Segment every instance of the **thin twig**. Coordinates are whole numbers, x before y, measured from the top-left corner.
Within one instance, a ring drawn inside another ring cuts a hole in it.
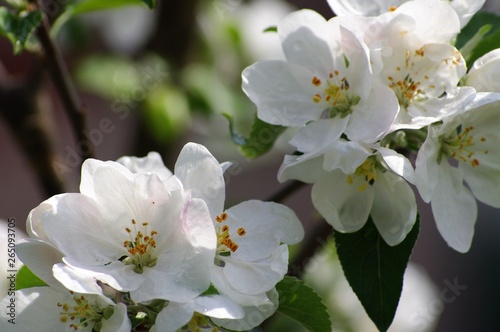
[[[295,191],[306,185],[306,183],[299,181],[292,181],[284,187],[282,188],[265,200],[266,201],[281,202]]]
[[[44,50],[44,58],[56,88],[59,94],[64,107],[67,113],[76,138],[78,142],[87,141],[86,144],[91,145],[92,143],[88,140],[84,134],[86,120],[85,113],[77,94],[74,86],[59,50],[54,43],[50,36],[48,18],[44,12],[42,23],[37,30],[37,36]],[[80,155],[82,161],[86,158],[93,156],[94,146]],[[41,4],[35,0],[30,0],[37,8],[42,8]]]

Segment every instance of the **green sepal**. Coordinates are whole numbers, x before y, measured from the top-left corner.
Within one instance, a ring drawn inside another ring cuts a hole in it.
[[[113,306],[109,306],[105,308],[104,308],[102,312],[103,318],[107,320],[108,319],[113,315],[115,310]]]
[[[277,26],[270,26],[264,30],[263,31],[264,33],[271,32],[277,32],[278,30]]]
[[[232,116],[224,112],[223,115],[229,122],[229,130],[233,143],[237,145],[241,154],[242,154],[249,159],[254,159],[268,152],[273,147],[274,143],[281,133],[285,131],[286,127],[270,124],[263,121],[256,117],[252,126],[248,139],[237,132],[234,127],[234,120]]]

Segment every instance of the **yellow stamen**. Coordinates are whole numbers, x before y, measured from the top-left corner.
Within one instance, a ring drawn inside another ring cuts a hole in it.
[[[125,240],[123,244],[130,256],[121,261],[126,265],[134,265],[134,272],[139,273],[143,272],[144,267],[152,267],[156,265],[157,257],[155,254],[156,243],[154,236],[159,233],[153,229],[148,235],[143,235],[148,233],[147,227],[150,223],[146,222],[142,222],[141,224],[144,228],[144,233],[136,228],[136,221],[132,218],[132,223],[134,227],[135,237],[132,236],[132,231],[129,227],[124,229],[129,235],[130,240]]]

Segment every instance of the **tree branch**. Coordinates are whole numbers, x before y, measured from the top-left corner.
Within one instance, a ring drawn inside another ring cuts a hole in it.
[[[266,201],[281,202],[295,191],[306,185],[306,183],[299,181],[293,181],[288,184],[266,199],[264,200]]]
[[[64,62],[61,54],[50,37],[49,29],[50,30],[47,16],[44,12],[42,23],[38,28],[36,34],[43,48],[44,52],[43,60],[45,63],[53,80],[53,82],[59,94],[62,103],[67,113],[76,138],[78,142],[87,141],[89,147],[92,143],[84,136],[84,130],[86,127],[86,120],[85,113],[77,94],[74,86]],[[80,155],[82,161],[87,158],[93,156],[94,148],[93,145],[89,152]],[[29,1],[38,8],[42,8],[38,1],[34,0]]]

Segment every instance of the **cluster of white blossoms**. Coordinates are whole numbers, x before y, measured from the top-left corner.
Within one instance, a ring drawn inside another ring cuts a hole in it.
[[[173,173],[165,167],[158,153],[150,153],[146,158],[124,157],[114,162],[89,159],[83,163],[80,193],[69,193],[53,196],[31,211],[27,221],[27,230],[30,238],[18,243],[17,252],[24,264],[49,286],[27,288],[16,291],[17,316],[15,325],[7,323],[8,317],[1,311],[0,331],[129,331],[133,330],[176,331],[184,327],[193,331],[209,328],[213,331],[220,327],[235,330],[247,330],[259,325],[277,309],[278,297],[275,287],[288,270],[288,244],[294,244],[302,240],[304,229],[292,210],[278,203],[250,200],[224,210],[225,188],[223,173],[230,163],[221,164],[201,145],[189,143],[181,150]],[[7,296],[1,303],[6,305],[10,300]]]
[[[286,59],[256,62],[243,71],[243,90],[256,105],[259,118],[271,124],[298,128],[289,143],[297,149],[295,154],[286,156],[278,175],[280,181],[294,179],[313,184],[312,199],[315,207],[336,230],[343,232],[356,232],[371,218],[385,241],[390,245],[397,245],[404,239],[415,223],[417,210],[416,200],[410,184],[415,186],[425,202],[430,202],[438,229],[448,244],[459,252],[468,252],[472,240],[477,213],[476,199],[495,207],[500,207],[500,154],[497,147],[500,135],[497,125],[500,119],[500,51],[496,50],[478,59],[468,74],[464,58],[454,43],[461,29],[483,4],[485,0],[456,0],[374,1],[330,0],[329,4],[338,16],[327,20],[312,10],[302,10],[289,14],[278,23],[277,30]],[[416,162],[412,163],[407,157],[417,154]]]

